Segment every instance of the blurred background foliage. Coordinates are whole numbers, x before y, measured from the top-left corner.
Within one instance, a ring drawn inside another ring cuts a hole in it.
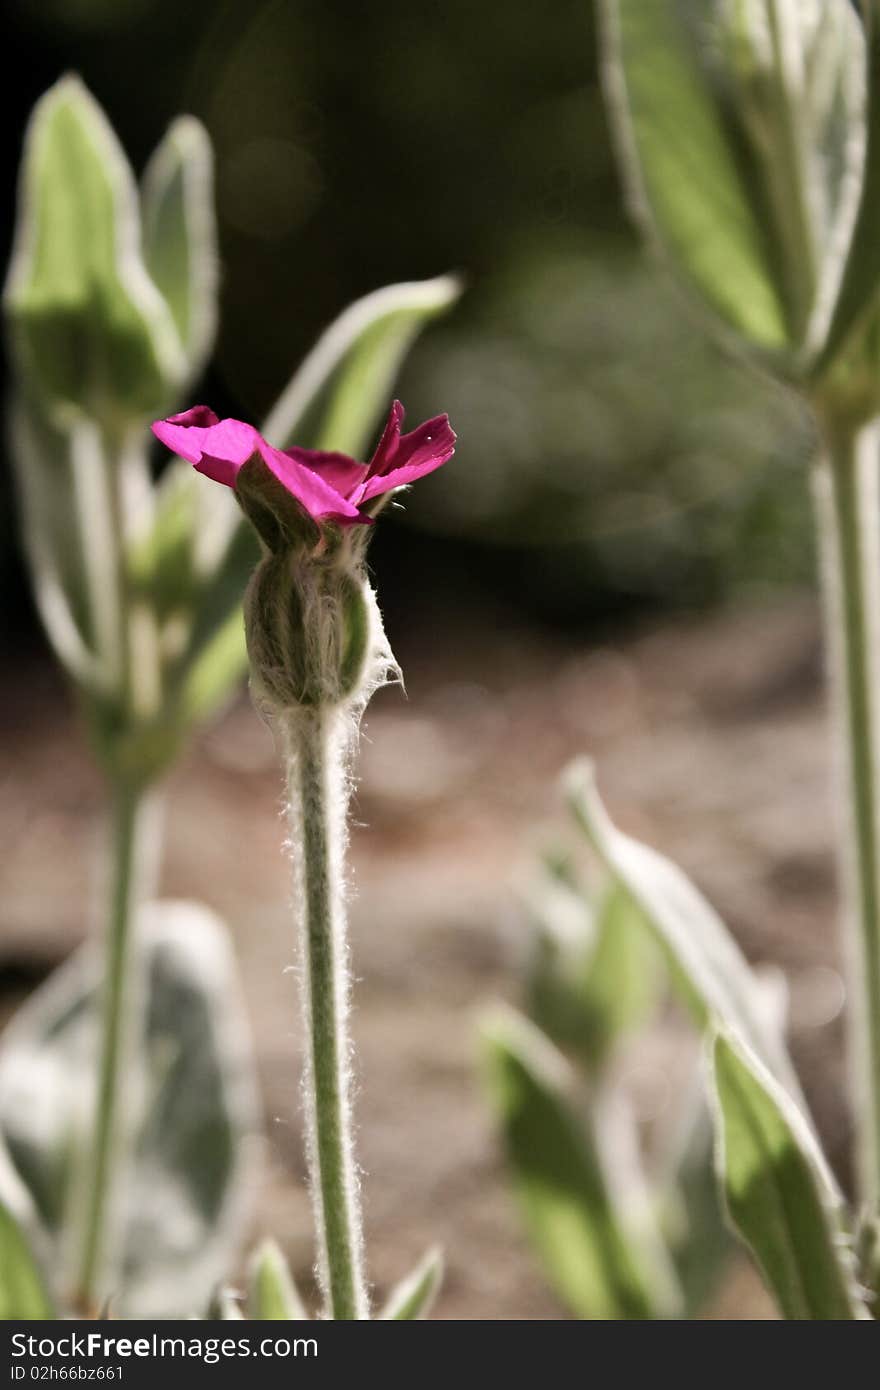
[[[470,287],[459,309],[424,338],[407,367],[399,390],[413,418],[447,408],[461,437],[456,464],[428,480],[378,538],[371,556],[392,623],[415,622],[427,605],[472,600],[580,628],[651,606],[698,606],[740,589],[803,581],[812,567],[804,460],[811,441],[797,406],[710,341],[697,317],[640,249],[624,215],[600,91],[594,14],[588,0],[562,0],[543,24],[522,0],[476,8],[465,0],[414,7],[397,0],[366,9],[310,0],[189,0],[11,0],[6,8],[7,44],[17,75],[15,117],[3,125],[6,257],[23,126],[34,99],[65,69],[77,69],[106,110],[138,169],[174,115],[187,110],[204,120],[216,148],[222,268],[221,333],[215,360],[197,396],[248,419],[260,419],[318,332],[353,298],[385,283],[459,270]],[[24,636],[36,629],[14,542],[10,507],[4,506],[1,570]]]

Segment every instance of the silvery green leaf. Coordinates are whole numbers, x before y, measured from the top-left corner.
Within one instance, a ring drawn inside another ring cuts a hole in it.
[[[722,1032],[715,1037],[712,1048],[712,1081],[716,1105],[717,1169],[731,1224],[751,1250],[785,1318],[801,1320],[849,1320],[869,1317],[855,1278],[855,1261],[844,1225],[842,1199],[818,1144],[797,1105],[760,1061],[741,1041]]]
[[[308,1317],[284,1255],[274,1240],[265,1239],[251,1257],[248,1270],[248,1307],[249,1317],[254,1320],[302,1320]]]
[[[655,1168],[656,1199],[662,1229],[682,1293],[684,1318],[692,1318],[704,1312],[720,1282],[732,1251],[733,1241],[723,1216],[714,1166],[712,1120],[708,1110],[704,1075],[696,1071],[681,1089],[672,1106],[674,1111]]]
[[[34,394],[45,412],[66,423],[85,413],[114,434],[163,412],[173,398],[186,370],[181,343],[168,306],[147,272],[142,258],[137,190],[126,157],[101,109],[76,77],[61,78],[37,103],[28,125],[22,165],[15,245],[5,292],[5,307],[10,326],[17,374],[24,388]]]
[[[645,5],[641,0],[603,0],[607,86],[632,207],[674,268],[716,314],[755,347],[783,360],[786,371],[799,369],[821,333],[837,283],[854,212],[864,85],[861,67],[862,35],[848,0],[669,0]]]
[[[575,818],[609,873],[630,893],[657,937],[682,992],[701,1026],[719,1018],[755,1050],[793,1096],[801,1094],[779,1025],[767,1003],[766,990],[752,972],[735,941],[713,908],[676,865],[654,850],[619,831],[612,822],[599,796],[591,763],[579,759],[565,774],[566,792]]]
[[[659,994],[658,949],[632,897],[614,884],[593,903],[574,881],[546,869],[529,895],[528,905],[538,933],[527,981],[528,1014],[561,1049],[574,1053],[591,1070],[599,1070],[620,1037],[643,1021]]]
[[[208,133],[197,119],[186,115],[174,121],[146,167],[142,181],[143,250],[147,268],[169,307],[188,360],[189,376],[194,378],[203,367],[213,344],[217,328],[218,260],[213,191],[213,155]]]
[[[857,214],[844,254],[844,266],[815,372],[816,392],[856,419],[875,415],[880,403],[877,386],[880,353],[880,8],[875,0],[866,0],[861,6],[865,35],[863,46],[867,92],[861,165],[857,193]]]
[[[106,1289],[119,1316],[172,1317],[199,1315],[233,1258],[241,1232],[255,1114],[253,1071],[230,947],[224,926],[203,906],[184,902],[151,904],[139,917],[134,998],[142,1002],[132,1015],[143,1036],[126,1072],[123,1120],[130,1136],[131,1159],[119,1191],[112,1231],[112,1269]],[[97,1041],[97,957],[90,947],[81,948],[21,1009],[9,1026],[0,1049],[0,1127],[19,1176],[26,1185],[55,1246],[52,1274],[62,1295],[72,1286],[78,1218],[78,1174],[88,1152]]]
[[[54,652],[71,677],[86,690],[100,691],[107,683],[94,647],[94,626],[85,576],[81,531],[70,523],[79,503],[73,468],[73,438],[71,432],[59,432],[17,391],[10,406],[10,430],[13,460],[15,465],[21,530],[38,612]]]
[[[0,1320],[53,1320],[56,1315],[42,1276],[21,1227],[9,1207],[0,1198]]]
[[[430,322],[454,304],[460,293],[460,283],[451,275],[430,280],[390,285],[354,302],[330,326],[312,349],[267,417],[262,433],[280,449],[293,445],[341,452],[361,458],[390,403],[389,398],[398,370],[417,336]]]
[[[379,1315],[379,1320],[419,1320],[427,1317],[442,1283],[444,1265],[442,1251],[436,1248],[428,1251],[411,1273],[392,1289]]]
[[[513,1183],[531,1239],[558,1294],[577,1317],[590,1319],[647,1318],[665,1315],[675,1307],[677,1291],[642,1240],[627,1227],[624,1210],[619,1210],[588,1115],[574,1114],[565,1097],[570,1078],[566,1062],[547,1039],[525,1019],[505,1009],[484,1025],[484,1052],[490,1097],[502,1128]]]

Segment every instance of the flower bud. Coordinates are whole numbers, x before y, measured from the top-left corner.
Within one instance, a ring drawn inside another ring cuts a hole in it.
[[[370,645],[372,609],[368,586],[360,574],[344,565],[303,556],[292,549],[266,555],[253,574],[245,599],[245,626],[255,697],[274,710],[341,704],[355,697],[365,676]]]
[[[116,433],[159,412],[176,393],[186,373],[186,361],[170,310],[146,270],[141,254],[138,197],[131,170],[113,131],[97,104],[76,78],[64,78],[38,102],[28,128],[23,159],[16,244],[4,297],[17,369],[23,385],[52,420],[63,425],[85,415]]]

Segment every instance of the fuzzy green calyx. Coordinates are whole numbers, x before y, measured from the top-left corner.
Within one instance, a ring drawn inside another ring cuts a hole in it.
[[[355,699],[368,674],[372,619],[371,594],[359,570],[291,548],[266,555],[254,573],[245,598],[245,626],[254,689],[257,699],[276,710],[339,705]]]

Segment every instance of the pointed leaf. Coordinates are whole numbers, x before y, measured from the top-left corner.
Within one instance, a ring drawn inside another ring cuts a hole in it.
[[[399,368],[418,334],[436,317],[453,305],[461,292],[459,282],[450,275],[427,281],[397,284],[380,289],[353,303],[323,334],[267,417],[262,433],[278,448],[298,446],[343,452],[354,457],[363,457],[374,431],[390,404],[389,397]]]
[[[770,1015],[762,989],[736,943],[712,907],[678,867],[662,855],[616,829],[599,797],[592,765],[584,759],[569,767],[564,781],[573,815],[609,872],[631,894],[658,938],[690,1007],[701,1027],[716,1017],[749,1043],[793,1095],[801,1094],[780,1030]]]
[[[0,1320],[51,1320],[56,1316],[42,1277],[19,1224],[6,1204],[0,1199]]]
[[[861,7],[864,16],[867,101],[864,124],[865,134],[857,215],[848,246],[843,273],[815,373],[822,392],[830,391],[832,399],[843,402],[847,411],[873,417],[880,403],[877,385],[880,333],[880,7],[875,0],[866,0]]]
[[[825,1160],[799,1109],[759,1060],[740,1042],[722,1033],[715,1038],[712,1051],[713,1085],[716,1102],[717,1168],[731,1223],[752,1252],[786,1319],[806,1320],[848,1320],[868,1317],[855,1285],[854,1260],[842,1222],[842,1202]]]
[[[563,1059],[537,1029],[511,1011],[500,1013],[483,1027],[484,1049],[490,1094],[501,1124],[515,1189],[532,1239],[557,1292],[577,1317],[593,1319],[648,1318],[658,1315],[658,1304],[637,1250],[620,1223],[588,1122],[580,1123],[571,1112],[562,1094],[568,1069]]]
[[[632,897],[614,882],[594,907],[576,885],[547,872],[530,896],[530,907],[538,927],[538,941],[528,980],[528,1013],[560,1048],[573,1051],[591,1070],[598,1071],[621,1036],[642,1022],[659,995],[658,953],[652,934]]]
[[[142,186],[144,256],[147,268],[170,309],[187,356],[191,378],[200,371],[213,345],[217,324],[218,263],[213,191],[213,156],[208,133],[197,119],[187,116],[175,120],[144,171]]]
[[[436,1248],[428,1251],[413,1271],[392,1290],[379,1316],[380,1320],[418,1320],[426,1318],[439,1290],[443,1276],[443,1252]]]
[[[759,347],[782,350],[789,340],[785,309],[776,282],[770,248],[756,208],[752,188],[744,181],[713,90],[701,60],[701,42],[680,0],[602,0],[606,90],[616,127],[623,169],[633,211],[651,235],[668,252],[674,265],[728,323]]]
[[[286,1259],[275,1241],[268,1239],[262,1242],[252,1257],[249,1266],[248,1284],[249,1288],[248,1307],[250,1318],[256,1320],[302,1320],[308,1317],[292,1276]]]
[[[66,419],[82,411],[112,430],[162,412],[182,379],[184,362],[181,344],[167,305],[147,273],[140,251],[140,222],[136,187],[126,157],[102,111],[78,79],[67,76],[50,89],[36,105],[27,130],[21,175],[16,240],[5,295],[18,373],[47,411]]]

